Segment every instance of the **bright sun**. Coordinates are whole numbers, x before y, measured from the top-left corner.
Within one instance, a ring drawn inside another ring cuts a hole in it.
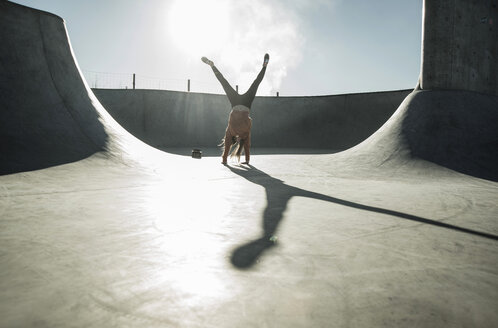
[[[228,2],[224,0],[175,0],[170,9],[169,16],[169,30],[176,45],[182,50],[194,56],[207,55],[220,48],[226,40],[229,32],[229,23]]]

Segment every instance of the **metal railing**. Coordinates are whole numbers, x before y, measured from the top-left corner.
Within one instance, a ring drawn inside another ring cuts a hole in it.
[[[221,86],[217,83],[186,79],[168,79],[146,76],[133,73],[121,73],[99,72],[86,70],[82,70],[84,76],[88,84],[91,88],[112,89],[142,89],[165,90],[210,93],[223,94],[224,92]]]
[[[140,89],[163,90],[179,91],[220,94],[225,94],[220,84],[216,82],[210,82],[188,79],[176,79],[172,78],[168,79],[146,76],[133,73],[120,73],[100,72],[85,70],[81,70],[88,84],[91,88],[108,89]],[[239,87],[240,86],[235,85],[237,92]],[[279,97],[279,92],[277,92],[275,96]]]

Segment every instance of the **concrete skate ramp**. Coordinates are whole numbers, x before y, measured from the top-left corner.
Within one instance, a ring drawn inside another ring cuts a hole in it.
[[[498,181],[498,129],[498,97],[467,91],[444,90],[428,91],[418,89],[411,93],[403,102],[392,117],[375,133],[362,143],[348,151],[335,155],[331,159],[331,163],[335,163],[335,168],[351,172],[362,168],[369,170],[386,166],[392,168],[401,165],[408,165],[412,162],[423,160],[466,174],[481,178]]]
[[[2,32],[0,94],[2,109],[0,113],[0,148],[2,155],[0,174],[32,170],[79,160],[101,151],[111,155],[122,151],[122,147],[131,139],[101,106],[83,79],[72,52],[63,20],[54,15],[7,2],[0,2],[1,12],[0,28]],[[358,147],[370,163],[379,163],[403,154],[433,162],[470,175],[495,180],[498,175],[496,166],[498,150],[496,96],[467,92],[427,91],[406,99],[390,123]],[[254,142],[275,147],[308,147],[312,144],[317,146],[342,149],[352,146],[365,138],[390,115],[389,108],[381,115],[379,109],[374,116],[366,110],[356,111],[355,102],[360,108],[368,102],[363,95],[346,97],[258,98],[255,102]],[[143,105],[142,124],[145,141],[161,145],[162,136],[168,136],[168,146],[190,146],[216,143],[220,137],[218,129],[223,131],[228,110],[224,113],[217,106],[227,100],[222,96],[206,97],[202,95],[180,93],[172,97],[171,93],[142,91],[130,93],[135,107]],[[384,108],[381,104],[396,103],[406,90],[378,102],[378,108]],[[340,155],[350,162],[357,161],[358,149]],[[174,129],[182,120],[187,131],[183,133]],[[163,104],[174,113],[171,118],[160,108]],[[278,119],[286,116],[294,117],[283,122]],[[199,126],[200,118],[209,124]],[[330,109],[325,119],[323,108]],[[345,111],[333,111],[342,105]]]
[[[0,149],[2,156],[0,163],[0,175],[38,169],[80,160],[98,152],[110,155],[121,151],[126,142],[119,142],[126,134],[107,113],[84,81],[71,48],[63,19],[55,15],[8,2],[2,1],[0,26],[2,33],[0,91]],[[357,144],[374,132],[385,122],[410,90],[392,92],[316,97],[257,97],[254,103],[254,116],[253,143],[260,147],[300,147],[342,150]],[[138,90],[94,90],[115,117],[136,136],[154,146],[185,147],[215,147],[222,138],[230,108],[226,96],[164,91]]]
[[[254,147],[273,147],[344,150],[361,142],[381,127],[394,112],[411,90],[348,94],[328,96],[298,97],[256,97],[251,110],[251,116],[253,121],[252,142]],[[130,90],[92,89],[96,96],[110,114],[131,133],[145,142],[156,147],[212,147],[218,144],[224,135],[230,106],[226,95],[221,95],[155,90]]]
[[[402,136],[413,157],[423,159],[454,170],[477,177],[498,181],[498,96],[486,95],[468,91],[458,91],[449,90],[445,91],[417,91],[408,99],[404,108],[400,108],[398,116],[404,115],[401,126]]]
[[[76,161],[40,170],[0,176],[0,327],[359,327],[496,327],[498,322],[498,264],[497,183],[464,175],[422,159],[426,155],[462,160],[462,151],[493,145],[494,99],[482,94],[418,90],[410,95],[386,124],[364,142],[350,150],[332,155],[255,155],[249,165],[220,165],[219,158],[204,157],[200,160],[160,152],[138,142],[119,127],[93,97],[75,66],[61,18],[0,1],[1,141],[0,162],[8,168],[36,167],[22,161],[34,161],[38,166]],[[145,163],[144,148],[157,155],[152,163]],[[44,64],[24,57],[35,51]],[[74,152],[74,156],[61,158],[57,151]],[[35,142],[45,153],[28,143]]]
[[[4,174],[37,169],[79,160],[97,152],[112,148],[109,136],[111,132],[109,116],[98,102],[82,78],[71,49],[64,22],[60,17],[12,3],[0,1],[0,28],[1,34],[0,65],[0,174]]]

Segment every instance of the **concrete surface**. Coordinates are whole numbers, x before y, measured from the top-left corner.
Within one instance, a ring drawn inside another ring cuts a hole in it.
[[[250,114],[253,120],[252,141],[253,146],[277,148],[316,148],[344,150],[358,144],[380,128],[394,112],[401,102],[412,90],[379,92],[309,97],[256,97]],[[96,96],[117,122],[142,141],[157,147],[212,147],[219,144],[224,135],[228,115],[231,109],[226,96],[220,95],[180,92],[160,90],[130,90],[92,89]]]
[[[429,90],[439,89],[466,90],[489,94],[498,95],[498,41],[498,4],[496,0],[481,0],[477,1],[461,0],[443,0],[431,1],[424,0],[423,40],[422,45],[422,68],[420,80],[422,89]]]
[[[98,102],[84,80],[74,59],[63,20],[55,15],[34,10],[5,1],[0,1],[0,28],[2,35],[0,51],[1,64],[0,89],[1,110],[0,115],[0,151],[2,155],[0,163],[0,175],[56,165],[85,158],[99,151],[107,150],[111,153],[119,147],[115,141],[119,139],[117,135],[125,131],[111,119],[109,115]]]
[[[386,124],[363,143],[335,156],[344,159],[341,165],[347,164],[350,171],[363,167],[371,169],[388,166],[390,161],[415,162],[414,160],[421,159],[470,175],[498,182],[498,129],[498,97],[466,91],[440,90],[435,91],[416,90],[407,97]]]
[[[388,172],[393,178],[377,175],[351,175],[326,169],[332,155],[255,155],[252,167],[222,166],[217,158],[192,159],[163,154],[163,162],[157,161],[157,167],[120,165],[95,157],[74,163],[37,171],[0,177],[1,224],[0,231],[1,266],[0,326],[5,327],[300,327],[491,327],[498,323],[497,237],[484,237],[477,232],[497,235],[496,183],[461,175],[435,167],[431,172],[423,161],[419,172],[401,167]],[[269,233],[277,237],[276,243],[269,242]]]
[[[20,148],[8,147],[0,159],[4,170],[0,182],[0,327],[442,327],[492,327],[498,325],[498,231],[497,182],[477,178],[484,171],[474,170],[466,175],[414,155],[414,150],[431,155],[426,140],[409,142],[412,130],[424,132],[411,117],[423,106],[433,107],[446,96],[430,91],[414,91],[381,129],[353,149],[335,154],[266,154],[252,156],[251,165],[221,165],[218,156],[196,159],[165,153],[143,144],[124,131],[106,112],[85,84],[72,55],[62,19],[49,14],[0,1],[0,35],[12,51],[0,50],[0,101],[2,117],[2,145],[18,142]],[[460,98],[472,100],[455,113],[466,109],[487,114],[483,118],[496,118],[485,107],[495,99],[469,92]],[[444,124],[453,114],[446,115],[442,104],[438,115],[425,117],[444,135],[454,135],[453,126]],[[483,121],[471,119],[464,135],[475,136],[473,129],[485,127]],[[82,144],[74,157],[61,157],[57,152]],[[32,141],[54,151],[29,153]],[[72,121],[78,127],[66,132],[62,126]],[[491,133],[480,140],[496,140]],[[23,129],[16,134],[11,124]],[[30,76],[35,76],[32,82],[22,82]],[[50,119],[64,123],[52,126]],[[475,110],[474,101],[484,106]]]

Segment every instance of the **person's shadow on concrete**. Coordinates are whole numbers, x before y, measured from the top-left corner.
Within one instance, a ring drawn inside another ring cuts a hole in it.
[[[260,185],[265,188],[267,205],[263,213],[263,233],[261,237],[244,245],[237,247],[233,252],[231,258],[231,263],[238,268],[247,268],[253,265],[258,259],[264,251],[275,245],[276,241],[275,233],[282,218],[288,203],[291,198],[297,196],[326,201],[358,209],[390,215],[409,220],[428,224],[458,231],[472,234],[491,239],[498,240],[498,236],[482,232],[472,230],[417,216],[382,208],[375,207],[352,202],[287,185],[282,181],[273,177],[249,164],[236,167],[227,166],[231,171],[253,183]]]

